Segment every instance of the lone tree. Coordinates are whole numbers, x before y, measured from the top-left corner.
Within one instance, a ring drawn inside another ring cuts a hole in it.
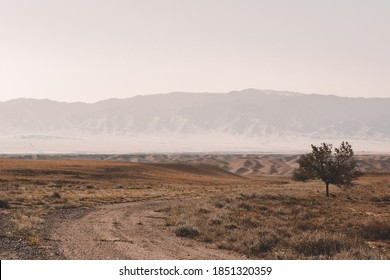
[[[298,161],[300,167],[294,170],[293,177],[294,179],[300,181],[306,181],[312,179],[320,179],[326,184],[326,196],[329,196],[329,184],[333,184],[339,187],[344,186],[352,186],[353,180],[363,175],[357,166],[357,162],[354,158],[354,154],[351,145],[347,142],[342,142],[339,148],[335,148],[333,153],[331,144],[323,143],[318,147],[311,144],[312,152],[301,156]]]

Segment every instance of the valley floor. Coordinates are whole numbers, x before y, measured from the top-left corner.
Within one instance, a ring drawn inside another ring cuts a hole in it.
[[[103,161],[47,159],[43,160],[0,159],[0,259],[390,259],[390,174],[367,174],[359,180],[354,188],[348,190],[331,187],[331,197],[325,197],[324,185],[320,182],[299,183],[290,180],[288,176],[245,176],[202,163],[183,164],[157,163],[138,163]]]

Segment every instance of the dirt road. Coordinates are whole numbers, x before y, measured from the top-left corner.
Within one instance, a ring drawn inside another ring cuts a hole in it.
[[[57,241],[59,250],[65,259],[89,259],[93,260],[102,259],[244,259],[245,257],[232,252],[216,249],[207,244],[184,238],[176,237],[171,228],[166,226],[166,213],[157,210],[171,205],[185,202],[177,200],[171,201],[147,201],[101,206],[85,214],[70,214],[65,217],[58,217],[53,221],[51,235],[51,239]]]

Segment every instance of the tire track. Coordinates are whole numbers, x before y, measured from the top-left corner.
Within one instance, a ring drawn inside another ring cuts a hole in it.
[[[165,225],[166,213],[155,211],[161,208],[188,202],[191,200],[170,200],[168,201],[147,201],[108,205],[98,207],[84,215],[57,218],[52,225],[51,238],[57,241],[59,250],[66,259],[87,259],[91,260],[108,259],[132,259],[136,260],[147,259],[246,259],[246,257],[229,251],[214,249],[212,245],[177,237],[172,233],[172,229]]]

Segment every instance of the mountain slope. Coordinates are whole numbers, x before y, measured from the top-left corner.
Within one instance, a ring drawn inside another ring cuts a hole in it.
[[[164,135],[192,137],[220,135],[224,137],[259,137],[263,138],[278,137],[298,137],[328,139],[352,139],[386,141],[390,140],[390,98],[350,98],[320,95],[309,95],[287,92],[264,91],[252,89],[222,94],[198,93],[176,93],[139,96],[126,99],[108,99],[93,104],[81,103],[64,103],[47,100],[18,99],[0,103],[0,132],[2,136],[14,136],[34,139],[53,137],[60,139],[65,138],[106,137],[151,136],[156,137]]]

